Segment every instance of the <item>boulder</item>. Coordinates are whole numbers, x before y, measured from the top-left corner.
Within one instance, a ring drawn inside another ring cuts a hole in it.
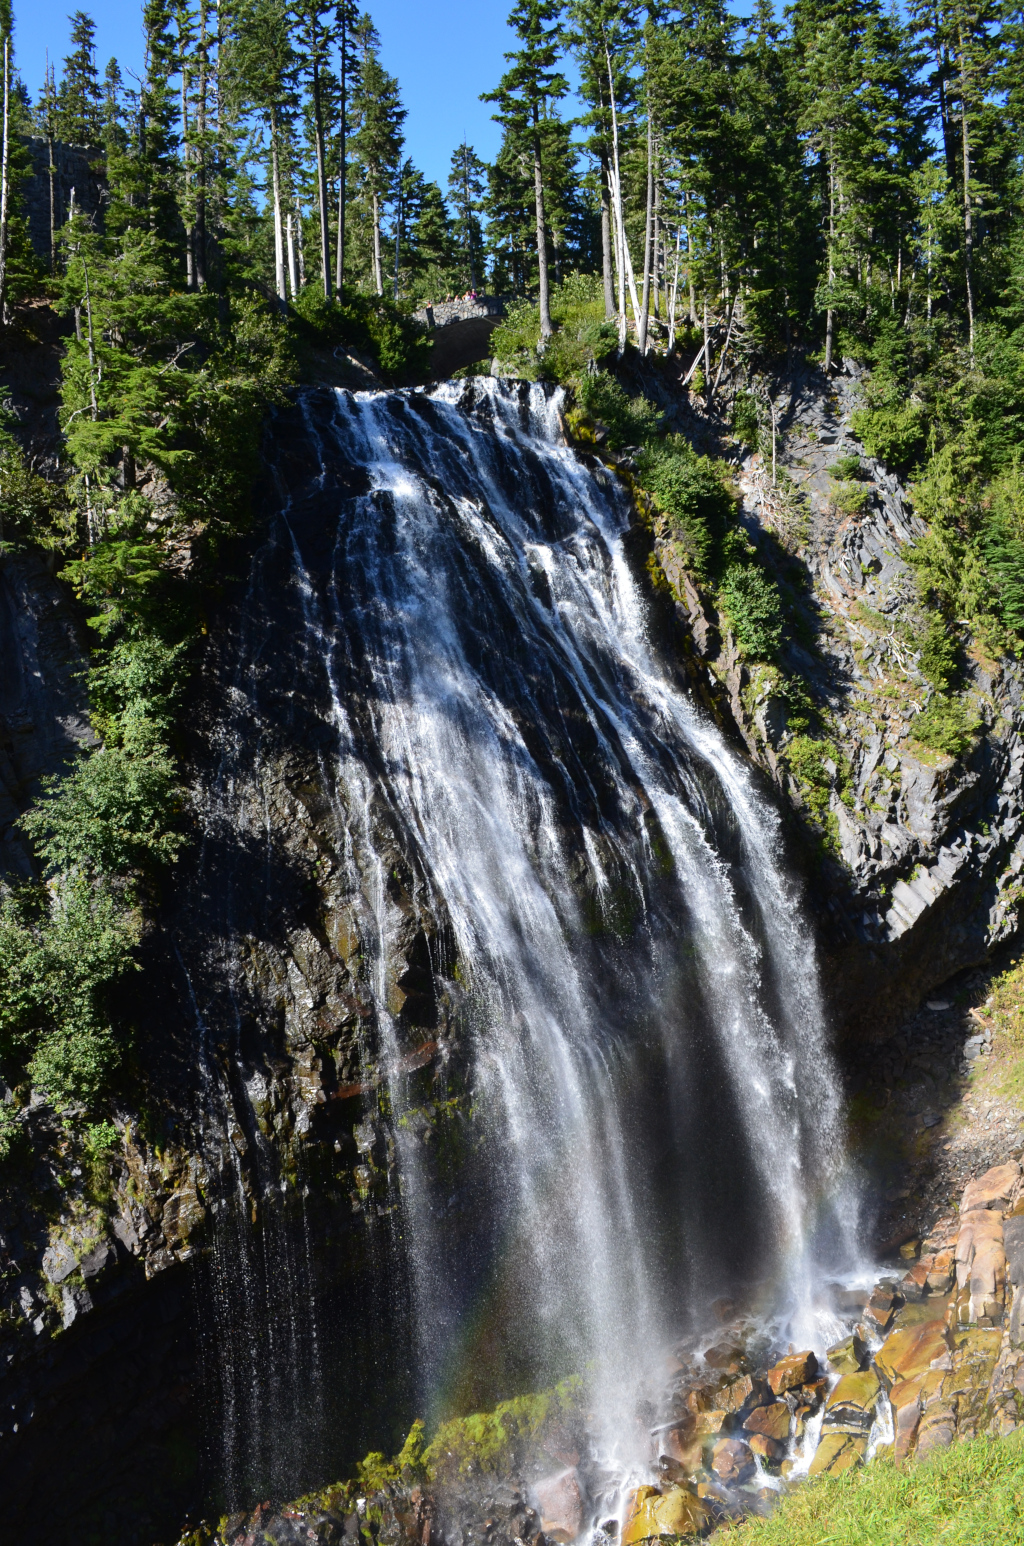
[[[116,1261],[116,1252],[109,1240],[100,1240],[92,1250],[81,1258],[79,1264],[83,1277],[88,1280],[96,1277],[108,1267],[113,1265]]]
[[[843,1374],[856,1372],[864,1368],[870,1360],[870,1352],[866,1343],[858,1334],[854,1333],[828,1349],[826,1355],[829,1363],[836,1372]]]
[[[995,1208],[1004,1211],[1009,1205],[1012,1194],[1020,1177],[1020,1166],[1015,1160],[992,1168],[979,1178],[969,1183],[964,1191],[960,1208],[961,1216],[974,1210]]]
[[[1016,1286],[1020,1286],[1024,1281],[1024,1214],[1005,1217],[1003,1223],[1003,1242],[1009,1280]]]
[[[777,1464],[783,1460],[786,1454],[786,1443],[774,1439],[769,1436],[758,1433],[751,1433],[748,1437],[749,1446],[752,1452],[771,1464]]]
[[[52,1284],[60,1284],[77,1269],[78,1261],[72,1249],[66,1242],[57,1240],[43,1254],[42,1262],[43,1272]]]
[[[921,1391],[924,1376],[919,1376],[911,1380],[898,1381],[890,1393],[895,1437],[894,1456],[897,1463],[907,1458],[913,1449],[922,1412]]]
[[[171,1247],[183,1245],[191,1234],[201,1226],[205,1219],[205,1209],[194,1186],[185,1186],[172,1194],[164,1206],[162,1214],[161,1229]]]
[[[937,1294],[949,1293],[953,1285],[955,1273],[955,1249],[944,1249],[935,1253],[933,1257],[928,1258],[927,1286],[930,1293]]]
[[[541,1518],[541,1529],[548,1540],[561,1543],[573,1542],[581,1532],[583,1526],[584,1502],[576,1468],[572,1467],[538,1482],[534,1487],[535,1503]]]
[[[806,1351],[790,1355],[780,1360],[768,1371],[767,1378],[770,1389],[776,1397],[813,1380],[818,1371],[817,1357],[813,1351]]]
[[[724,1485],[731,1487],[738,1485],[748,1479],[756,1468],[752,1451],[749,1445],[741,1439],[725,1437],[719,1440],[713,1448],[711,1460],[711,1469]]]
[[[873,1325],[883,1334],[889,1330],[899,1305],[898,1296],[887,1286],[880,1284],[874,1290],[864,1310],[865,1321]]]
[[[87,1289],[73,1287],[65,1283],[61,1290],[62,1296],[62,1323],[65,1330],[81,1315],[87,1313],[93,1309],[93,1302]]]
[[[977,1208],[963,1214],[956,1249],[956,1270],[958,1287],[962,1290],[968,1287],[967,1318],[972,1323],[1001,1324],[1005,1300],[1006,1263],[1003,1242],[1003,1226],[1001,1214],[995,1209]]]
[[[871,1369],[844,1375],[829,1395],[826,1403],[824,1423],[831,1428],[858,1432],[870,1430],[874,1417],[874,1412],[881,1393],[878,1376]]]
[[[853,1434],[833,1431],[824,1433],[818,1445],[808,1473],[810,1477],[821,1475],[838,1475],[862,1463],[866,1452],[868,1439],[867,1434]]]
[[[949,1448],[956,1432],[956,1418],[952,1409],[944,1404],[929,1409],[922,1417],[917,1432],[916,1454],[918,1459],[925,1459],[929,1454]]]
[[[908,1302],[916,1302],[926,1297],[928,1290],[928,1274],[929,1268],[926,1259],[916,1263],[904,1277],[901,1282],[900,1287],[901,1296]]]
[[[875,1368],[888,1385],[893,1386],[897,1381],[910,1379],[942,1364],[949,1368],[950,1346],[946,1324],[937,1320],[896,1330],[889,1335],[874,1357]]]
[[[787,1440],[790,1432],[791,1414],[789,1406],[783,1401],[776,1401],[769,1405],[756,1408],[748,1415],[743,1424],[745,1433],[761,1435],[780,1443]]]
[[[700,1466],[702,1457],[702,1447],[705,1436],[697,1432],[695,1420],[688,1413],[687,1420],[670,1429],[663,1431],[660,1437],[660,1448],[659,1459],[686,1472],[694,1471]]]
[[[728,1414],[724,1409],[719,1408],[698,1413],[695,1420],[695,1432],[704,1437],[718,1433],[721,1429]]]
[[[677,1538],[702,1533],[712,1522],[711,1512],[700,1499],[686,1489],[676,1486],[661,1494],[654,1488],[645,1486],[636,1489],[631,1495],[621,1538],[621,1546],[633,1546],[642,1541],[663,1537]]]

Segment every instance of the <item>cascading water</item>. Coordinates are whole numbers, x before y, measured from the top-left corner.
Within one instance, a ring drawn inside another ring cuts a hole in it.
[[[746,768],[658,652],[628,553],[628,503],[614,481],[578,460],[561,435],[557,392],[480,380],[420,393],[308,394],[275,456],[280,512],[254,570],[254,587],[292,582],[300,639],[258,621],[243,641],[215,805],[225,821],[245,802],[254,829],[260,758],[242,726],[262,735],[268,663],[287,655],[324,704],[313,739],[339,866],[358,926],[360,973],[377,1034],[372,1060],[385,1081],[370,1093],[361,1146],[386,1145],[397,1180],[373,1227],[406,1259],[414,1308],[417,1402],[438,1414],[456,1401],[540,1386],[571,1372],[587,1375],[600,1442],[626,1471],[644,1466],[649,1408],[667,1338],[700,1323],[715,1297],[757,1286],[758,1306],[807,1341],[823,1276],[852,1264],[852,1212],[811,936],[782,859],[778,820]],[[462,1113],[466,1152],[456,1184],[425,1142],[417,1031],[395,990],[395,944],[411,903],[395,895],[389,857],[397,843],[414,877],[414,905],[437,923],[425,969],[442,988],[433,1113],[445,1099]]]

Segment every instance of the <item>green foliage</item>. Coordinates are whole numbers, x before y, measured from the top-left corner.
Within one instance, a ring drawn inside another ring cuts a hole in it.
[[[920,668],[926,679],[940,692],[944,692],[958,675],[961,667],[960,641],[956,629],[939,613],[934,613],[929,617],[925,630],[917,641],[920,654]]]
[[[848,763],[832,740],[813,738],[806,734],[798,734],[786,745],[784,755],[790,770],[797,782],[808,808],[822,821],[826,817],[833,788],[842,796],[849,782],[850,772]],[[826,767],[826,761],[831,762],[835,771]]]
[[[775,581],[759,566],[736,563],[727,568],[719,597],[720,604],[732,625],[741,648],[750,657],[767,661],[775,659],[782,644],[783,618],[781,598]]]
[[[725,537],[736,518],[735,500],[724,479],[721,465],[695,453],[681,436],[673,436],[646,449],[639,459],[639,476],[644,487],[655,499],[689,549],[696,572],[705,581],[713,580],[721,573]]]
[[[294,303],[292,325],[299,338],[316,345],[346,345],[372,356],[385,378],[396,383],[420,379],[428,371],[431,341],[423,325],[401,311],[386,298],[347,291],[341,300],[325,298],[321,289],[311,284],[301,290]]]
[[[867,507],[870,496],[869,490],[857,481],[839,481],[832,484],[830,492],[832,504],[837,513],[847,516],[861,515]]]
[[[577,1378],[572,1378],[540,1393],[525,1395],[502,1402],[492,1411],[453,1419],[441,1424],[422,1458],[432,1479],[452,1481],[471,1472],[497,1476],[510,1476],[518,1471],[547,1428],[571,1419],[579,1413],[583,1383]]]
[[[3,421],[9,417],[0,410],[0,554],[27,539],[44,548],[52,549],[68,538],[70,523],[70,513],[62,491],[31,471],[20,447]]]
[[[863,476],[863,469],[860,457],[855,453],[850,453],[839,458],[826,469],[831,477],[840,482],[856,479]]]
[[[614,324],[605,321],[602,287],[598,276],[573,272],[558,286],[552,288],[550,303],[552,318],[556,331],[539,354],[540,324],[538,306],[526,300],[514,301],[492,334],[490,347],[493,355],[507,372],[528,379],[544,379],[575,386],[582,392],[594,366],[607,359],[617,346],[617,334]]]
[[[4,895],[0,902],[0,1054],[9,1082],[16,1082],[11,1069],[23,1065],[33,1085],[45,1091],[56,1106],[63,1107],[95,1099],[117,1058],[117,1046],[109,1023],[108,1004],[110,989],[133,967],[132,951],[139,938],[139,918],[123,899],[81,874],[63,876],[59,884],[46,888],[28,884]]]
[[[970,748],[980,728],[981,722],[966,696],[936,692],[927,705],[912,721],[912,736],[922,745],[951,757],[959,757]]]
[[[739,390],[734,400],[732,427],[735,438],[755,451],[760,446],[760,427],[757,402],[753,394],[744,390]]]
[[[620,450],[627,446],[642,446],[655,432],[660,416],[655,408],[642,396],[630,399],[616,379],[606,371],[597,371],[582,377],[577,394],[581,406],[589,416],[606,429],[608,449]]]
[[[723,1546],[842,1546],[979,1546],[983,1543],[1015,1543],[1021,1541],[1021,1499],[1024,1494],[1024,1440],[1019,1431],[1001,1439],[981,1438],[958,1442],[923,1461],[896,1466],[890,1456],[881,1456],[865,1468],[853,1469],[836,1478],[822,1478],[799,1485],[783,1496],[769,1520],[750,1518],[719,1528],[714,1539]]]

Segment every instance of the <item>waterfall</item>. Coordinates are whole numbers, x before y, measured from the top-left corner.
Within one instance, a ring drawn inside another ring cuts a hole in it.
[[[837,1078],[830,1059],[811,930],[784,859],[779,820],[747,765],[693,699],[675,662],[655,634],[631,554],[628,502],[616,479],[580,461],[560,433],[560,394],[546,387],[478,379],[422,392],[307,393],[274,438],[275,520],[254,566],[234,687],[221,724],[224,759],[207,797],[206,819],[259,830],[262,750],[269,717],[285,718],[316,762],[337,873],[358,933],[358,977],[375,1043],[366,1049],[366,1109],[356,1142],[387,1165],[392,1191],[372,1222],[382,1260],[404,1262],[412,1308],[415,1403],[428,1413],[584,1373],[603,1442],[625,1467],[642,1465],[647,1406],[669,1339],[703,1323],[715,1298],[756,1289],[760,1309],[797,1338],[811,1338],[821,1282],[852,1263],[852,1198],[843,1168]],[[430,1135],[449,1111],[466,1148],[454,1179]],[[437,1025],[425,1029],[409,1011],[417,972],[432,979]],[[417,964],[408,962],[409,917],[429,919]],[[238,954],[242,923],[223,913],[224,950]],[[294,599],[282,612],[265,604],[276,586]],[[317,704],[314,717],[294,707],[300,696]],[[429,1096],[419,1069],[433,1058]]]

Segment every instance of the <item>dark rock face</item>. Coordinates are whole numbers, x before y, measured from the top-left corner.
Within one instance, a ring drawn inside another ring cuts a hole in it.
[[[87,664],[76,620],[65,589],[53,579],[42,555],[27,553],[0,558],[0,687],[0,874],[24,876],[31,872],[27,846],[12,824],[38,793],[40,778],[60,772],[81,748],[95,744],[95,736],[87,720],[87,702],[81,675]]]
[[[106,184],[102,171],[103,151],[63,143],[55,140],[53,144],[53,226],[56,231],[70,218],[72,196],[76,209],[100,222],[106,198]],[[25,139],[32,165],[32,173],[23,193],[27,210],[30,239],[37,255],[48,264],[50,257],[51,202],[50,151],[46,138],[31,136]]]

